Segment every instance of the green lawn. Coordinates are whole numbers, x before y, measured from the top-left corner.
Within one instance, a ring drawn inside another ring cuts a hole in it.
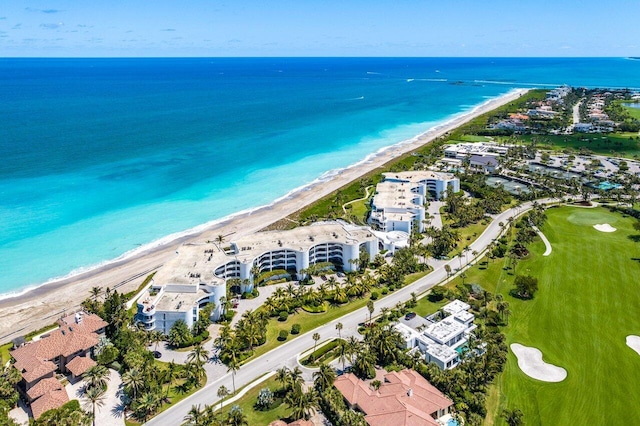
[[[497,289],[510,304],[509,326],[504,329],[508,345],[515,342],[541,349],[545,361],[566,368],[569,376],[561,383],[546,383],[529,378],[520,371],[515,357],[510,351],[505,370],[489,391],[487,424],[505,424],[498,414],[504,408],[518,408],[524,412],[525,425],[629,424],[630,419],[640,419],[640,404],[634,403],[640,400],[640,357],[625,344],[626,335],[640,335],[640,293],[637,288],[640,264],[634,257],[640,257],[640,245],[627,237],[634,234],[632,220],[601,208],[589,209],[564,207],[548,210],[548,221],[542,229],[554,247],[550,257],[543,257],[544,245],[539,240],[530,246],[532,253],[529,258],[520,262],[517,267],[518,274],[529,274],[539,279],[539,290],[534,300],[522,301],[509,296],[513,276],[503,269],[501,262],[490,263],[485,271],[475,267],[469,271],[467,282],[476,281],[489,290]],[[619,230],[613,233],[599,233],[591,225],[607,222]]]
[[[222,408],[222,417],[226,417],[227,413],[234,405],[238,405],[247,417],[248,425],[267,425],[273,421],[290,416],[289,408],[278,398],[271,409],[263,411],[258,411],[253,408],[257,398],[259,391],[264,388],[270,388],[274,393],[281,387],[273,376],[252,388],[242,397],[238,400]]]
[[[566,148],[571,148],[577,150],[583,147],[597,154],[607,155],[614,153],[620,156],[631,158],[640,154],[640,140],[637,133],[614,133],[605,135],[597,134],[552,135],[538,136],[540,135],[524,135],[518,136],[523,143],[529,144],[532,138],[537,138],[538,142],[538,148],[543,149],[551,149],[562,150]],[[504,142],[508,139],[503,138]]]
[[[628,107],[623,105],[623,106],[625,109],[631,116],[632,117],[636,119],[640,119],[640,108],[636,108]],[[632,103],[630,102],[619,102],[620,104],[627,103]]]
[[[245,363],[261,355],[286,342],[337,318],[365,306],[369,300],[368,296],[360,299],[356,299],[350,302],[340,306],[334,306],[330,305],[326,313],[314,314],[299,310],[296,314],[290,315],[286,321],[282,322],[272,318],[267,325],[267,340],[265,344],[254,349],[254,355],[243,362]],[[280,329],[290,331],[291,326],[296,323],[301,324],[301,330],[299,335],[289,335],[286,341],[281,342],[277,340]],[[331,336],[321,336],[321,340],[325,340]],[[367,318],[363,317],[363,321]]]

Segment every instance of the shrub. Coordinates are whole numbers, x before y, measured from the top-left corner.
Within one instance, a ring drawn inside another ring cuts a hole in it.
[[[370,299],[373,300],[377,300],[379,297],[379,293],[377,291],[373,291],[372,293],[371,291]]]
[[[293,335],[296,335],[300,333],[301,328],[300,324],[296,324],[298,323],[292,325],[290,333]]]
[[[279,334],[278,335],[278,339],[279,341],[283,341],[287,339],[288,335],[288,331],[284,330],[280,330]]]
[[[443,300],[445,295],[446,291],[443,287],[439,286],[437,286],[433,288],[432,289],[428,296],[428,300],[431,302],[437,302]]]
[[[119,351],[116,347],[112,345],[107,345],[103,350],[97,358],[98,363],[102,365],[107,365],[113,363],[117,359],[119,355]]]
[[[381,290],[382,295],[387,295],[389,293],[389,289],[387,287],[383,287]]]
[[[268,388],[264,388],[260,390],[255,404],[255,408],[259,410],[265,410],[269,408],[274,402],[274,396],[272,391]]]

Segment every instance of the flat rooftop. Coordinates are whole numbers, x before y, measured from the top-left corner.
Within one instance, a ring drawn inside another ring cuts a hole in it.
[[[200,298],[206,295],[206,293],[200,290],[193,292],[186,292],[193,290],[185,287],[184,292],[178,291],[165,291],[164,293],[156,305],[156,310],[159,311],[187,312],[193,308]]]
[[[455,350],[445,345],[440,344],[429,339],[428,340],[426,346],[426,353],[432,357],[437,359],[444,363],[456,358],[458,354]]]
[[[411,208],[422,207],[421,204],[414,203],[413,200],[421,196],[411,191],[412,185],[407,183],[389,182],[381,182],[376,187],[376,194],[374,195],[373,204],[377,209],[386,208]]]
[[[450,173],[438,172],[433,171],[429,170],[420,170],[418,171],[392,172],[383,173],[384,179],[390,179],[401,180],[414,183],[418,183],[429,179],[446,180],[450,180],[454,178],[454,175]]]
[[[193,244],[186,244],[180,247],[174,257],[163,265],[154,277],[154,285],[191,285],[196,286],[201,283],[209,285],[222,285],[225,281],[213,275],[216,268],[229,262],[235,260],[245,263],[251,262],[265,252],[288,249],[303,251],[308,249],[317,244],[336,242],[346,244],[352,244],[377,239],[368,228],[337,222],[318,222],[309,226],[301,227],[285,231],[271,231],[254,233],[219,245],[213,242]]]
[[[430,325],[424,330],[424,335],[437,341],[445,343],[448,341],[461,334],[466,330],[466,326],[450,316],[441,321]]]
[[[319,222],[308,226],[300,227],[285,231],[272,231],[260,232],[243,237],[233,242],[238,251],[235,255],[238,259],[252,259],[266,252],[287,249],[302,251],[308,250],[315,245],[327,243],[356,244],[376,238],[368,228],[337,222]]]
[[[445,312],[449,314],[455,314],[459,312],[466,311],[470,310],[470,305],[457,299],[456,299],[443,306],[442,309]]]

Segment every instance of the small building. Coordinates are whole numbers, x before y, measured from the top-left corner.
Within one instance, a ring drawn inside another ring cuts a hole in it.
[[[380,378],[381,386],[376,390],[370,386],[371,381],[364,381],[359,379],[351,373],[340,376],[334,381],[334,385],[342,394],[348,406],[353,409],[364,413],[366,422],[371,426],[440,426],[438,419],[447,416],[451,410],[453,402],[431,384],[427,380],[414,370],[407,369],[397,372],[387,372],[383,371]]]

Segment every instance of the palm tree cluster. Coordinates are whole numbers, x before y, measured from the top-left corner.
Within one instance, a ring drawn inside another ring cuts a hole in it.
[[[86,401],[87,407],[91,409],[91,414],[93,421],[93,425],[95,426],[95,417],[96,407],[100,407],[104,406],[105,395],[107,388],[107,383],[110,379],[110,372],[104,365],[95,365],[86,371],[83,376],[85,383],[83,397]]]
[[[0,367],[0,424],[7,424],[11,425],[8,415],[9,411],[14,408],[19,399],[19,395],[16,389],[16,386],[22,378],[19,370],[8,364]]]
[[[216,411],[213,405],[207,405],[203,408],[198,405],[194,405],[184,418],[185,422],[184,425],[191,426],[250,426],[247,417],[239,406],[235,405],[230,409],[226,416],[222,413]]]
[[[252,355],[254,348],[265,343],[267,330],[268,316],[264,310],[247,310],[242,316],[234,328],[226,324],[221,330],[219,336],[215,339],[214,343],[220,350],[220,359],[229,366],[233,363],[239,366],[239,362]]]

